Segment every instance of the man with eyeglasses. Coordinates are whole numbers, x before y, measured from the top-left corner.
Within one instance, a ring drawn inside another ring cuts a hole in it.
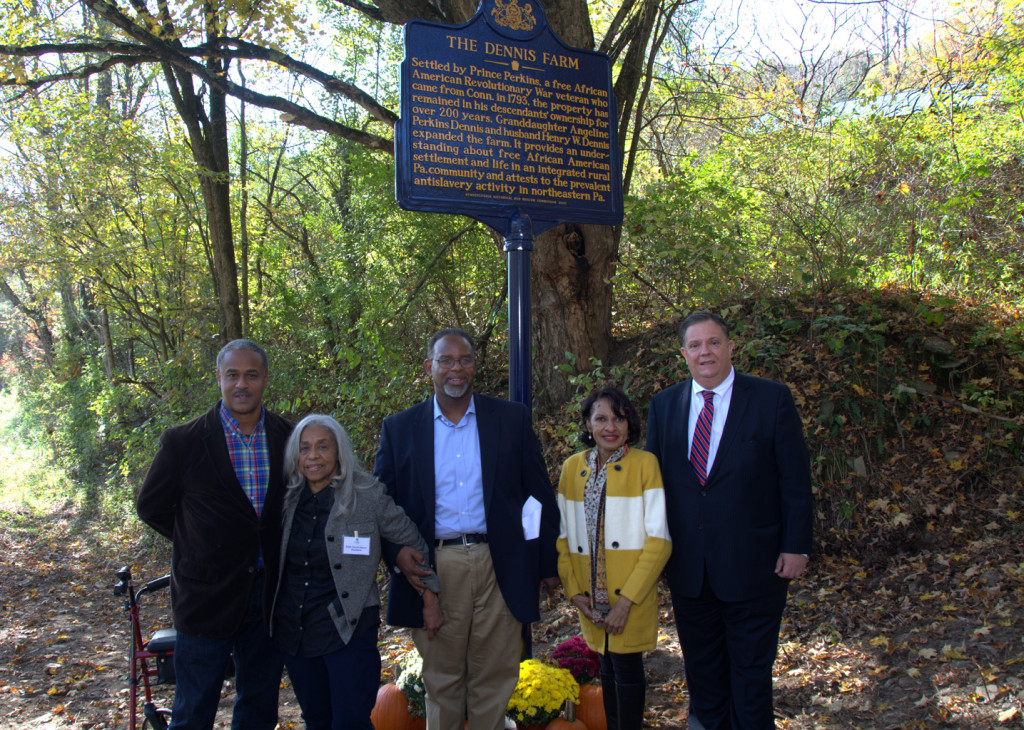
[[[424,367],[433,381],[434,397],[384,420],[374,472],[417,525],[430,546],[430,556],[421,556],[409,548],[384,543],[384,558],[411,579],[391,581],[387,612],[388,623],[413,628],[413,639],[423,659],[428,730],[462,730],[467,719],[470,730],[502,730],[507,703],[517,683],[522,624],[537,621],[541,578],[551,590],[558,584],[556,542],[559,524],[557,505],[528,410],[522,405],[472,392],[477,366],[475,345],[470,334],[455,328],[440,330],[429,339]],[[423,557],[439,577],[441,590],[436,600],[421,582]]]

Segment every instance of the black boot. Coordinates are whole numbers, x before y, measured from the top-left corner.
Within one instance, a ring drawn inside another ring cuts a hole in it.
[[[600,676],[601,680],[603,704],[605,712],[607,730],[619,730],[619,713],[617,695],[617,687],[612,674],[607,674],[602,672]]]
[[[618,708],[618,721],[617,726],[618,730],[639,730],[643,729],[646,684],[615,684]]]

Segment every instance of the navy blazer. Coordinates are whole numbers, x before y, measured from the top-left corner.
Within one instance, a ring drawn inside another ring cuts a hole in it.
[[[496,578],[506,604],[518,620],[525,623],[539,620],[539,586],[541,578],[557,576],[556,542],[559,524],[557,503],[528,410],[521,404],[474,393],[479,440],[488,540]],[[429,399],[384,420],[373,472],[418,527],[430,547],[429,564],[435,568],[435,483],[433,437],[433,398]],[[406,580],[391,580],[386,620],[393,625],[417,628],[423,627],[422,601]],[[540,538],[526,541],[521,518],[523,505],[531,495],[543,505]],[[393,568],[400,546],[383,542],[383,557]]]
[[[703,488],[688,459],[688,423],[692,388],[690,379],[673,386],[651,399],[646,447],[659,458],[664,483],[669,527],[674,549],[666,569],[671,589],[686,598],[698,597],[705,575],[718,599],[739,602],[766,594],[778,578],[773,571],[780,552],[806,554],[811,552],[813,512],[809,458],[804,438],[802,424],[787,386],[736,372],[727,419],[716,457]]]
[[[166,430],[160,438],[160,446],[137,496],[136,508],[141,520],[172,542],[171,579],[172,609],[176,629],[192,637],[230,637],[238,629],[246,612],[251,589],[258,572],[258,555],[262,546],[265,566],[275,568],[279,554],[283,493],[283,450],[293,426],[292,422],[266,411],[264,421],[270,458],[270,470],[267,495],[259,518],[235,473],[227,448],[218,406],[188,423]],[[264,590],[264,614],[268,614],[272,590]]]

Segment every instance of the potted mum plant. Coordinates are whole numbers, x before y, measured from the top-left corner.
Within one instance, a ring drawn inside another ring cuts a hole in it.
[[[409,651],[401,662],[401,671],[396,681],[397,685],[407,699],[409,713],[416,718],[425,718],[425,688],[422,677],[422,659],[418,651]]]
[[[395,683],[384,684],[379,688],[374,708],[371,713],[371,720],[374,727],[395,730],[425,730],[425,690],[422,679],[422,661],[417,651],[409,651],[401,662],[399,675]]]
[[[519,678],[514,692],[508,704],[506,714],[514,720],[519,728],[543,727],[559,716],[566,701],[577,702],[579,698],[579,686],[570,671],[544,663],[535,659],[529,659],[520,663]]]
[[[588,647],[582,636],[575,636],[559,644],[552,654],[552,659],[561,667],[571,672],[580,685],[580,694],[575,716],[586,724],[589,730],[605,730],[606,724],[603,701],[603,689],[595,682],[600,674],[600,656]]]
[[[589,647],[581,636],[575,636],[558,644],[552,654],[552,659],[559,667],[569,670],[578,683],[582,685],[596,680],[600,673],[600,656]]]

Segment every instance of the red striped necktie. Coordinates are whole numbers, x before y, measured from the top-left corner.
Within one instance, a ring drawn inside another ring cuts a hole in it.
[[[695,428],[691,449],[690,460],[699,482],[703,487],[707,478],[707,467],[711,435],[711,428],[714,412],[713,398],[714,390],[704,390],[699,393],[704,399],[704,405],[698,417]]]

